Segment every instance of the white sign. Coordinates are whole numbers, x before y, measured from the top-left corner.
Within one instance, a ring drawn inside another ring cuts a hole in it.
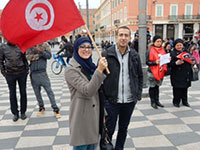
[[[160,66],[161,66],[170,62],[170,53],[168,53],[164,55],[160,55]]]

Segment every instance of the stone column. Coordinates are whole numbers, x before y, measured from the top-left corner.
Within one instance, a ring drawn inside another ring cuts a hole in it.
[[[178,26],[178,38],[183,38],[183,23],[179,23]]]

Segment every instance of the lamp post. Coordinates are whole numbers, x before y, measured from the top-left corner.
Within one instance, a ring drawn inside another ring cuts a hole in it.
[[[147,0],[138,0],[139,2],[139,53],[141,60],[142,64],[143,74],[144,78],[143,87],[147,87],[147,73],[146,58],[147,42],[147,38],[146,34],[147,30],[147,19],[146,12],[147,4]]]
[[[86,8],[87,20],[87,26],[90,31],[89,18],[89,5],[88,0],[86,0]]]

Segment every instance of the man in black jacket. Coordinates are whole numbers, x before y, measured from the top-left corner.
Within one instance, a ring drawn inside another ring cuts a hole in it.
[[[17,81],[19,86],[20,92],[20,101],[21,107],[20,105],[21,119],[24,120],[27,118],[27,117],[25,113],[27,108],[27,97],[26,88],[28,69],[28,64],[25,56],[16,45],[14,45],[8,42],[7,44],[3,44],[0,48],[0,66],[1,72],[6,79],[8,85],[9,91],[11,111],[14,116],[13,115],[13,120],[14,122],[18,120],[19,118],[19,113],[17,101],[16,90],[16,83]]]
[[[72,43],[68,42],[67,38],[65,41],[64,47],[55,54],[58,55],[62,52],[63,52],[65,53],[60,55],[60,56],[63,60],[63,57],[67,57],[67,60],[66,61],[68,65],[71,58],[72,58],[73,52],[73,47]]]
[[[141,99],[143,80],[143,75],[140,58],[137,52],[133,49],[128,46],[128,44],[131,39],[131,32],[129,28],[125,26],[121,26],[117,31],[116,36],[117,45],[110,47],[107,51],[103,51],[102,56],[107,58],[108,64],[108,68],[110,71],[110,73],[104,81],[103,85],[103,89],[105,98],[105,107],[108,114],[106,117],[106,125],[108,129],[110,138],[112,139],[112,136],[115,130],[117,119],[119,119],[119,126],[116,143],[115,150],[123,150],[127,134],[128,125],[129,125],[132,114],[136,103]]]

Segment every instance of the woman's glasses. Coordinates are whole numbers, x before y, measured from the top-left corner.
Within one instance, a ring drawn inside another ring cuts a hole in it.
[[[89,49],[89,50],[93,48],[90,46],[80,46],[80,48],[85,50],[88,49]]]

